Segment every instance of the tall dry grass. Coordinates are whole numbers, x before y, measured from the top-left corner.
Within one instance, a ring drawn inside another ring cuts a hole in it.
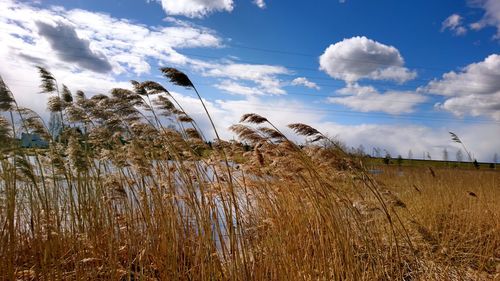
[[[399,170],[395,168],[386,168],[387,172],[380,176],[380,181],[385,183],[387,189],[397,194],[407,205],[407,209],[402,210],[401,216],[406,218],[407,226],[412,232],[413,242],[418,248],[419,257],[428,264],[424,266],[430,279],[451,279],[456,275],[458,280],[464,279],[473,280],[498,280],[500,276],[500,173],[495,170],[477,170],[472,168],[467,170],[442,167],[431,170],[424,167],[408,167],[403,169],[403,175],[399,174]]]
[[[311,142],[305,148],[293,143],[269,120],[256,114],[246,114],[231,128],[247,146],[218,139],[210,145],[194,121],[163,85],[152,81],[132,82],[133,90],[112,89],[108,95],[96,95],[89,98],[81,91],[73,94],[48,71],[40,67],[42,92],[50,95],[48,109],[62,118],[62,131],[55,139],[36,112],[17,106],[14,96],[2,80],[0,84],[0,108],[6,115],[0,119],[1,160],[0,177],[0,278],[7,280],[358,280],[430,280],[467,270],[491,275],[498,262],[498,212],[494,206],[476,202],[498,202],[498,197],[485,198],[494,188],[488,180],[473,200],[468,194],[456,198],[462,202],[450,209],[440,206],[451,192],[446,184],[433,188],[437,178],[425,184],[418,173],[405,184],[396,185],[392,177],[377,179],[368,176],[360,161],[344,152],[337,144],[313,128],[304,124],[289,124],[291,129]],[[21,132],[34,132],[51,141],[48,149],[22,149],[13,138]],[[197,90],[185,74],[173,68],[165,68],[161,70],[172,84]],[[420,187],[418,196],[404,189],[414,183]],[[445,246],[449,255],[438,254]],[[470,213],[463,211],[466,207],[473,208]]]

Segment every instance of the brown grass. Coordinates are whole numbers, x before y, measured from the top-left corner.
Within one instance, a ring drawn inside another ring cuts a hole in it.
[[[64,131],[54,140],[34,112],[18,107],[4,83],[0,83],[1,109],[10,113],[11,120],[0,118],[0,261],[0,279],[7,280],[477,280],[498,278],[500,260],[499,173],[493,172],[436,169],[433,177],[428,170],[405,168],[402,178],[391,169],[374,178],[368,175],[359,160],[349,155],[320,132],[305,124],[290,124],[291,128],[314,143],[303,148],[290,141],[267,118],[254,114],[243,115],[242,121],[247,123],[231,127],[244,142],[252,145],[250,152],[242,143],[217,140],[209,146],[195,123],[162,85],[150,81],[132,82],[135,90],[113,89],[109,94],[88,98],[80,91],[73,98],[66,87],[59,93],[57,82],[47,70],[41,69],[43,91],[51,95],[51,111],[63,117]],[[48,149],[21,149],[13,139],[14,132],[37,132],[51,141]],[[188,77],[177,69],[165,68],[163,72],[174,84],[195,89]],[[178,129],[172,130],[164,124],[176,124]]]

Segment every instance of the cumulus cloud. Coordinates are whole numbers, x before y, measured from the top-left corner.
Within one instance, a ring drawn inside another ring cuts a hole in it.
[[[73,71],[89,70],[101,72],[112,70],[113,74],[119,74],[131,72],[138,74],[148,73],[151,69],[150,60],[153,59],[163,64],[173,64],[184,65],[190,62],[190,58],[180,53],[181,49],[196,47],[217,48],[222,45],[221,40],[212,30],[192,25],[180,25],[172,22],[169,26],[147,26],[129,21],[125,19],[118,19],[106,14],[77,9],[67,10],[61,7],[55,7],[44,9],[21,2],[4,0],[0,6],[0,29],[4,31],[0,33],[0,61],[16,58],[23,58],[33,62],[44,62],[52,67],[65,65],[64,67]],[[0,62],[0,71],[2,67]]]
[[[315,83],[308,80],[307,78],[303,77],[298,77],[293,80],[292,80],[291,84],[295,86],[301,85],[312,89],[320,90],[320,87]]]
[[[64,62],[73,62],[84,68],[97,72],[107,72],[113,68],[104,55],[92,51],[89,46],[89,41],[79,38],[73,27],[69,25],[59,22],[54,26],[43,22],[37,21],[36,24],[38,28],[39,34],[43,37],[50,43],[51,47]]]
[[[55,74],[59,81],[68,85],[73,90],[81,89],[91,95],[95,93],[103,93],[114,87],[129,88],[129,83],[118,78],[130,75],[148,75],[157,65],[172,65],[180,68],[189,73],[195,72],[207,77],[220,79],[216,87],[230,93],[240,95],[278,95],[287,93],[283,90],[284,83],[279,76],[290,73],[288,69],[278,66],[238,63],[233,60],[205,61],[182,54],[183,49],[196,47],[201,48],[222,48],[222,40],[214,31],[185,21],[166,19],[167,26],[149,26],[122,19],[118,19],[106,14],[77,9],[70,10],[60,7],[43,8],[20,2],[1,0],[0,11],[0,29],[6,32],[0,32],[0,73],[18,95],[18,99],[23,106],[32,107],[41,113],[45,110],[44,95],[34,100],[32,94],[38,92],[39,79],[33,64],[46,66]]]
[[[168,0],[159,0],[165,12],[169,15],[180,15],[193,18],[200,18],[214,12],[223,11],[231,12],[233,10],[234,6],[233,0]],[[264,4],[263,0],[256,0],[256,4],[260,7],[259,3]]]
[[[371,86],[361,86],[357,84],[349,85],[337,91],[337,93],[343,96],[329,97],[328,100],[331,103],[340,104],[359,111],[364,112],[377,111],[392,114],[410,113],[414,111],[415,106],[425,101],[426,97],[418,93],[407,91],[389,91],[381,93]]]
[[[255,112],[267,117],[293,139],[302,140],[286,130],[286,125],[293,122],[302,122],[313,125],[327,134],[336,135],[349,145],[356,146],[362,143],[366,147],[376,146],[388,149],[393,155],[404,154],[411,148],[416,156],[419,151],[431,151],[435,145],[449,144],[448,129],[457,132],[479,159],[490,160],[493,152],[500,146],[495,137],[500,134],[498,125],[448,127],[439,129],[405,124],[397,125],[364,124],[356,125],[344,125],[328,122],[329,116],[317,108],[308,106],[302,101],[280,96],[269,97],[264,95],[285,93],[282,87],[290,84],[281,80],[281,75],[293,74],[287,69],[280,66],[242,64],[235,61],[208,62],[194,59],[181,53],[183,48],[198,47],[221,48],[221,40],[214,31],[183,22],[168,22],[169,26],[149,26],[135,23],[128,20],[115,18],[109,15],[82,10],[68,10],[60,7],[44,9],[31,6],[25,2],[0,0],[0,35],[0,73],[7,82],[21,105],[33,108],[40,113],[44,111],[46,95],[37,95],[39,82],[35,67],[25,61],[45,63],[59,80],[68,85],[71,90],[84,90],[87,94],[104,93],[114,87],[129,88],[129,82],[120,80],[122,76],[148,73],[153,61],[196,71],[205,76],[219,79],[220,86],[244,96],[229,100],[204,100],[223,138],[230,139],[234,136],[227,128],[239,120],[242,113]],[[56,26],[60,22],[73,26],[78,38],[89,42],[88,48],[94,54],[101,53],[112,66],[112,72],[97,73],[75,63],[69,64],[60,58],[46,38],[38,33],[37,21]],[[214,136],[199,100],[186,95],[172,92],[176,98],[203,129],[208,137]]]
[[[264,0],[254,0],[253,3],[258,6],[258,7],[262,9],[266,8],[266,2],[265,4]]]
[[[484,9],[485,13],[483,17],[477,22],[470,24],[471,29],[478,30],[482,29],[488,26],[492,26],[497,28],[497,32],[495,36],[496,39],[500,39],[500,1],[496,0],[471,0],[470,3],[474,6]]]
[[[444,102],[436,104],[436,107],[449,111],[458,116],[468,115],[475,116],[481,116],[479,115],[489,116],[496,120],[500,120],[500,55],[496,54],[492,54],[482,61],[477,63],[473,63],[465,67],[459,72],[452,71],[444,74],[441,79],[436,79],[432,81],[426,86],[419,90],[433,94],[445,96],[446,100]]]
[[[367,38],[363,37],[353,37],[336,43],[329,46],[319,58],[320,64],[320,69],[324,71],[330,76],[336,79],[340,79],[350,83],[363,79],[380,80],[389,80],[402,83],[415,78],[416,73],[404,67],[404,60],[400,53],[395,47],[386,45]]]
[[[447,19],[443,21],[441,29],[442,32],[448,29],[458,36],[464,35],[467,33],[467,29],[464,27],[462,23],[463,19],[460,15],[456,14],[451,14]]]
[[[34,109],[39,112],[44,112],[46,95],[33,96],[39,91],[39,78],[34,65],[44,65],[57,77],[59,82],[64,83],[74,90],[83,90],[88,94],[103,93],[114,87],[129,88],[129,83],[120,79],[121,75],[146,74],[150,71],[152,62],[167,65],[187,66],[194,60],[180,53],[181,49],[196,47],[217,48],[221,47],[221,39],[211,30],[190,24],[171,23],[167,26],[148,26],[123,19],[118,19],[106,14],[77,9],[69,10],[62,7],[41,8],[37,5],[9,0],[1,0],[0,9],[0,46],[0,73],[16,95],[20,104]]]

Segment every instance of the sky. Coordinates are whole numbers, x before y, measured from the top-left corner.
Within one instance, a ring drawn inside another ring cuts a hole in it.
[[[500,152],[500,0],[380,0],[376,1],[360,0],[131,0],[124,1],[80,0],[65,1],[53,0],[23,1],[0,0],[0,74],[12,91],[21,105],[29,107],[46,116],[46,95],[40,94],[38,75],[35,66],[44,66],[73,91],[82,90],[89,96],[106,92],[115,87],[130,88],[130,80],[154,80],[162,83],[179,100],[190,116],[196,120],[210,137],[213,133],[199,101],[193,92],[170,84],[159,72],[160,67],[168,66],[178,68],[189,76],[203,97],[222,137],[229,140],[236,137],[227,129],[245,113],[254,112],[264,116],[287,133],[286,124],[299,122],[309,124],[352,147],[363,145],[367,154],[377,147],[395,156],[407,157],[411,149],[414,158],[430,157],[438,160],[443,158],[443,150],[447,149],[452,161],[460,145],[451,140],[449,131],[456,133],[478,161],[492,161],[494,154]],[[290,134],[298,143],[305,140]]]

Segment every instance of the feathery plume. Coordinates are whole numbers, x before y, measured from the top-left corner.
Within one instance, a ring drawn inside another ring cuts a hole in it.
[[[52,74],[47,70],[43,67],[39,66],[37,66],[39,73],[40,76],[42,80],[42,84],[40,86],[41,90],[42,88],[42,93],[50,93],[55,91],[56,89],[56,80]]]
[[[7,140],[9,140],[11,135],[11,127],[9,123],[4,117],[0,116],[0,142],[3,143],[7,143]]]
[[[0,110],[5,111],[9,111],[13,109],[14,107],[15,101],[12,93],[6,84],[1,76],[0,77]]]
[[[261,127],[257,129],[264,134],[269,138],[274,139],[279,139],[281,140],[285,138],[285,137],[283,134],[272,128],[266,127]]]
[[[178,120],[181,122],[187,122],[185,123],[193,122],[193,119],[186,114],[182,114],[178,116]]]
[[[57,96],[51,96],[48,100],[47,104],[49,112],[58,112],[62,111],[63,107],[63,103],[61,99]]]
[[[148,94],[146,90],[142,85],[140,82],[134,80],[130,80],[131,83],[134,88],[134,90],[136,93],[137,94],[145,96]]]
[[[186,130],[185,128],[186,135],[190,138],[197,139],[201,139],[201,137],[199,133],[196,129],[192,128],[187,128]]]
[[[462,142],[458,136],[454,133],[453,132],[449,132],[450,136],[451,134],[452,141],[454,141],[454,142],[462,144]]]
[[[50,139],[50,135],[42,119],[37,113],[30,109],[26,108],[19,108],[19,112],[24,118],[24,124],[26,127],[26,129],[41,136],[44,139]]]
[[[470,153],[465,145],[461,140],[455,133],[451,132],[448,133],[451,135],[452,142],[453,141],[457,143],[461,144],[467,154],[469,161],[471,161],[472,163],[473,159],[471,153]]]
[[[83,91],[79,90],[76,92],[76,94],[77,98],[84,99],[86,99],[85,93]]]
[[[174,68],[168,67],[164,67],[160,69],[164,76],[168,78],[170,82],[174,84],[175,85],[181,86],[189,88],[193,88],[194,86],[188,76],[182,72]]]
[[[71,92],[66,85],[63,84],[62,96],[62,100],[66,103],[71,103],[73,102],[73,98]]]
[[[254,113],[247,113],[249,114],[245,114],[241,117],[240,122],[245,122],[258,124],[266,122],[268,122],[268,120],[266,118]]]
[[[161,111],[161,114],[165,116],[169,116],[173,113],[175,113],[177,112],[174,104],[166,97],[162,95],[160,95],[155,99],[153,100],[153,104],[157,106]]]
[[[141,87],[146,90],[149,95],[153,95],[163,93],[170,94],[166,88],[165,88],[160,84],[154,81],[145,81],[141,83]]]
[[[300,123],[296,123],[292,124],[289,124],[288,127],[292,129],[294,132],[300,135],[309,136],[319,135],[320,133],[319,131],[308,125]]]
[[[98,94],[93,96],[92,95],[91,100],[99,101],[108,100],[109,98],[109,97],[103,94]]]
[[[255,129],[254,131],[254,129],[244,125],[240,124],[235,124],[228,128],[232,131],[236,133],[241,140],[251,142],[249,143],[256,144],[265,140],[264,139]]]

